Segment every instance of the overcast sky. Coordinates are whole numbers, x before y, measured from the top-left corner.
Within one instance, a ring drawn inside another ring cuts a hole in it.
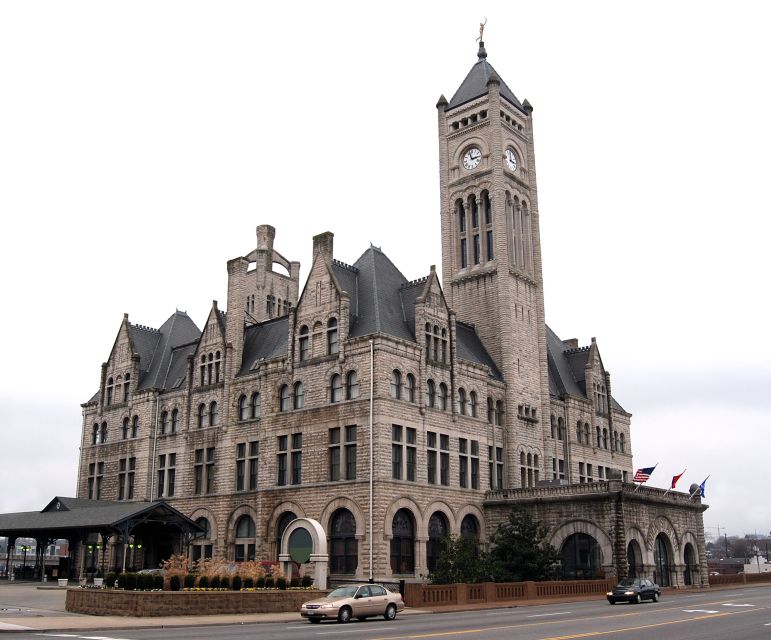
[[[767,499],[771,437],[771,366],[768,319],[771,141],[768,25],[771,6],[761,2],[471,2],[410,3],[100,2],[3,2],[0,6],[0,184],[3,365],[0,369],[0,512],[39,509],[55,494],[74,495],[82,404],[93,395],[125,311],[132,322],[157,327],[178,307],[201,327],[214,298],[226,304],[226,261],[254,249],[256,224],[269,223],[277,228],[276,249],[301,263],[305,282],[314,233],[334,231],[336,258],[352,263],[371,243],[381,247],[410,280],[441,264],[436,103],[441,93],[450,98],[476,60],[478,25],[485,18],[488,59],[519,99],[533,103],[547,319],[558,335],[588,344],[595,335],[618,400],[632,415],[634,466],[659,465],[649,484],[667,488],[672,475],[687,469],[680,486],[707,481],[706,534],[771,531],[771,500]]]

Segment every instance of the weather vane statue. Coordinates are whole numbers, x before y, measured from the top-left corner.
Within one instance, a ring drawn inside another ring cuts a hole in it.
[[[483,40],[483,32],[487,21],[486,17],[484,23],[480,23],[479,28],[479,35],[477,39],[475,40],[482,42]]]

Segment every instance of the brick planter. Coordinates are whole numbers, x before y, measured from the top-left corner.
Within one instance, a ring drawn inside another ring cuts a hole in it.
[[[147,592],[106,589],[89,589],[69,588],[66,595],[66,610],[70,612],[98,615],[111,615],[144,617],[163,616],[232,614],[287,612],[299,612],[302,603],[318,597],[321,592],[310,590],[293,590],[236,591],[189,592],[183,591],[174,592],[166,591]]]

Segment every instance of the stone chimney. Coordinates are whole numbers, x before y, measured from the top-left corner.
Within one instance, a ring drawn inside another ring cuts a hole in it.
[[[334,234],[328,231],[317,235],[313,239],[313,260],[316,260],[317,255],[320,255],[322,260],[324,260],[327,264],[331,264],[333,257],[333,240]]]

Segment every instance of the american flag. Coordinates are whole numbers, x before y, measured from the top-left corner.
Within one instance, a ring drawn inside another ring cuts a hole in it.
[[[641,468],[636,471],[633,480],[634,482],[645,483],[650,477],[656,467],[654,465],[653,467]]]

